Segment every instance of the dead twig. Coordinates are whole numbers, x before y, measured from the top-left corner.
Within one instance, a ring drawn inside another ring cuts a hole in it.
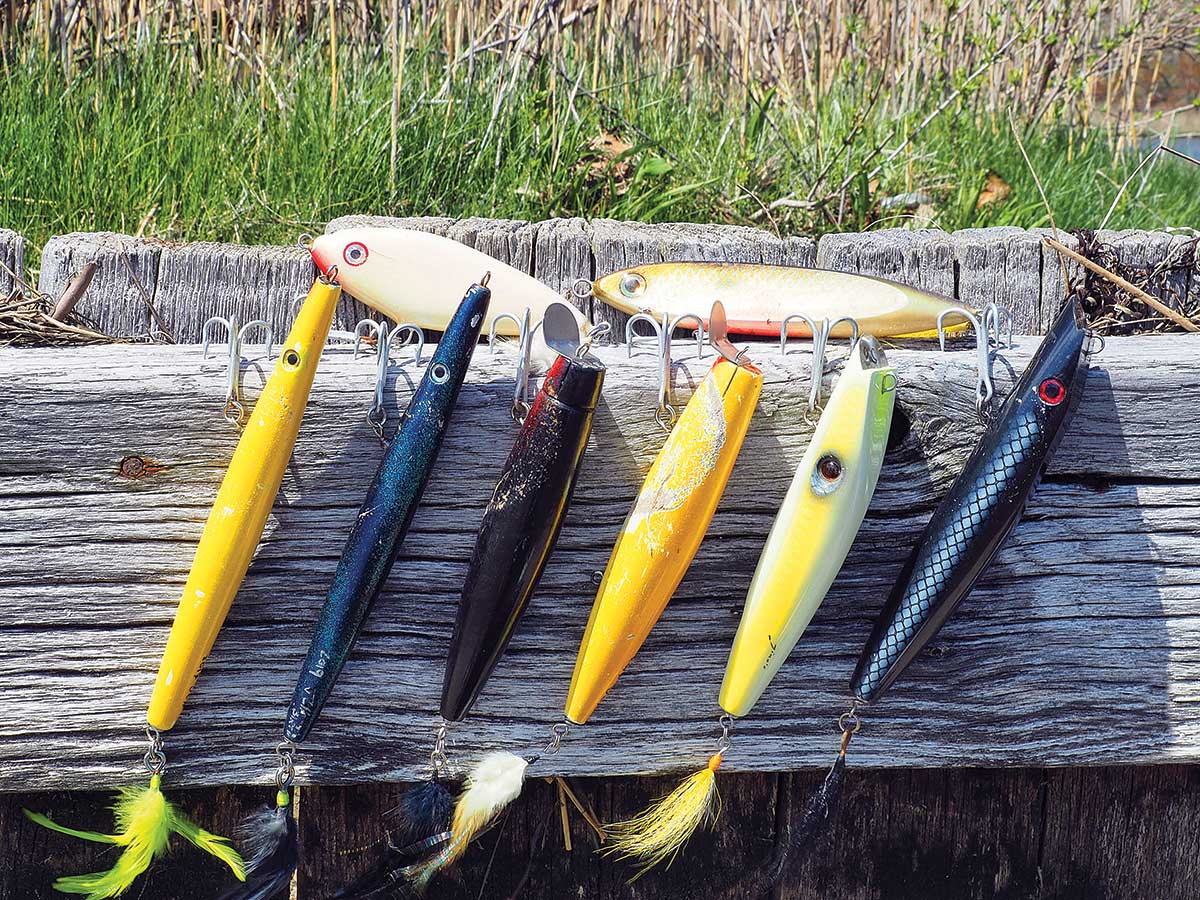
[[[1066,246],[1049,236],[1044,236],[1043,241],[1062,256],[1069,258],[1101,277],[1118,286],[1185,330],[1191,332],[1200,332],[1200,326],[1135,285]]]

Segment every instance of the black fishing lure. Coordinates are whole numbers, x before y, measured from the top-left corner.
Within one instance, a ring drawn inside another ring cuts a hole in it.
[[[877,700],[930,641],[981,576],[1016,525],[1034,487],[1050,459],[1084,387],[1087,371],[1085,345],[1088,333],[1080,326],[1082,312],[1074,301],[1065,307],[1012,392],[998,409],[981,440],[929,522],[901,574],[861,654],[851,682],[852,695],[860,704]]]
[[[468,712],[504,652],[557,540],[587,443],[604,378],[604,366],[586,357],[558,356],[526,415],[483,518],[460,601],[446,668],[440,711],[446,721],[458,721]]]

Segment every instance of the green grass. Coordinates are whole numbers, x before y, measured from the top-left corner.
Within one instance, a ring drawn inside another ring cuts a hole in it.
[[[481,62],[470,79],[462,69],[446,99],[435,100],[441,64],[414,52],[408,60],[402,97],[395,187],[389,187],[389,102],[392,84],[386,56],[367,64],[343,62],[336,118],[330,107],[328,61],[311,55],[272,76],[285,94],[286,110],[263,84],[212,74],[193,77],[153,49],[78,71],[68,82],[55,62],[36,61],[0,73],[0,225],[23,232],[37,247],[53,234],[81,230],[137,231],[169,239],[283,243],[346,213],[540,218],[567,215],[661,221],[735,222],[795,233],[894,227],[906,219],[880,210],[879,198],[910,190],[928,190],[935,198],[932,225],[948,229],[995,224],[1046,226],[1048,218],[1007,123],[991,121],[962,104],[951,106],[872,180],[865,176],[881,159],[874,148],[895,146],[926,112],[916,109],[905,122],[873,113],[848,142],[863,95],[850,76],[814,110],[783,109],[771,95],[749,103],[719,81],[689,83],[646,62],[642,71],[612,72],[596,96],[570,94],[570,83],[538,64],[522,75],[492,121],[498,82]],[[1095,227],[1138,159],[1114,155],[1103,133],[1050,126],[1027,137],[1027,148],[1049,194],[1059,228]],[[1196,170],[1164,157],[1144,185],[1136,181],[1110,221],[1110,227],[1188,226],[1200,220]],[[592,170],[600,155],[589,146],[603,128],[635,146],[598,178]],[[795,191],[805,198],[811,181],[828,166],[815,195],[827,200],[821,208],[761,214],[764,204]],[[976,209],[977,194],[989,169],[1013,185],[1009,200],[993,209]]]

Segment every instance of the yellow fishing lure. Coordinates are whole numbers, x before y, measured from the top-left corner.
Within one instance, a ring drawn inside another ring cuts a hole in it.
[[[240,439],[205,526],[168,640],[147,714],[147,735],[151,744],[144,760],[151,775],[147,788],[123,788],[113,808],[118,830],[111,835],[61,826],[44,815],[25,810],[31,820],[52,830],[89,841],[123,848],[110,870],[60,878],[53,884],[57,891],[83,895],[89,900],[103,900],[123,894],[154,859],[166,852],[172,835],[178,835],[226,863],[238,879],[245,880],[245,865],[226,839],[198,827],[163,796],[160,785],[166,761],[159,732],[172,728],[226,617],[260,539],[288,463],[341,290],[338,283],[321,278],[313,285]]]
[[[341,292],[340,285],[318,281],[313,285],[282,348],[273,374],[268,380],[239,441],[204,528],[165,649],[146,719],[152,727],[165,731],[174,726],[232,604],[260,540],[291,455],[318,364]]]
[[[565,709],[567,719],[576,724],[585,723],[647,637],[689,567],[708,528],[746,434],[762,385],[762,373],[752,366],[721,358],[715,363],[687,405],[655,461],[622,528],[603,577],[579,651]]]
[[[870,337],[860,338],[822,414],[767,539],[750,586],[741,621],[733,643],[720,694],[720,707],[731,715],[740,717],[749,713],[800,638],[839,572],[864,518],[878,480],[889,435],[895,399],[896,377],[879,345]]]

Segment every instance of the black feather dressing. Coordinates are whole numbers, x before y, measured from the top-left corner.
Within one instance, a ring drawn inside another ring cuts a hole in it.
[[[334,895],[333,900],[374,900],[420,897],[407,876],[407,870],[438,849],[450,836],[449,828],[453,807],[453,797],[441,779],[436,776],[432,779],[415,784],[404,792],[398,805],[392,812],[396,824],[389,836],[387,853],[368,872]]]
[[[823,833],[836,815],[844,783],[847,748],[860,723],[852,711],[842,722],[843,731],[840,751],[825,777],[813,793],[801,821],[779,841],[769,861],[749,878],[750,884],[745,891],[747,896],[764,893],[775,887],[782,878],[786,867],[793,854],[804,854]]]
[[[451,793],[440,779],[436,777],[417,783],[405,791],[395,812],[397,821],[394,844],[402,855],[408,845],[419,844],[448,830],[453,807],[453,799]]]
[[[276,806],[261,809],[247,818],[238,830],[247,863],[246,881],[220,895],[218,900],[269,900],[288,891],[297,866],[299,853],[297,827],[292,811],[291,794],[282,789],[278,794]]]

